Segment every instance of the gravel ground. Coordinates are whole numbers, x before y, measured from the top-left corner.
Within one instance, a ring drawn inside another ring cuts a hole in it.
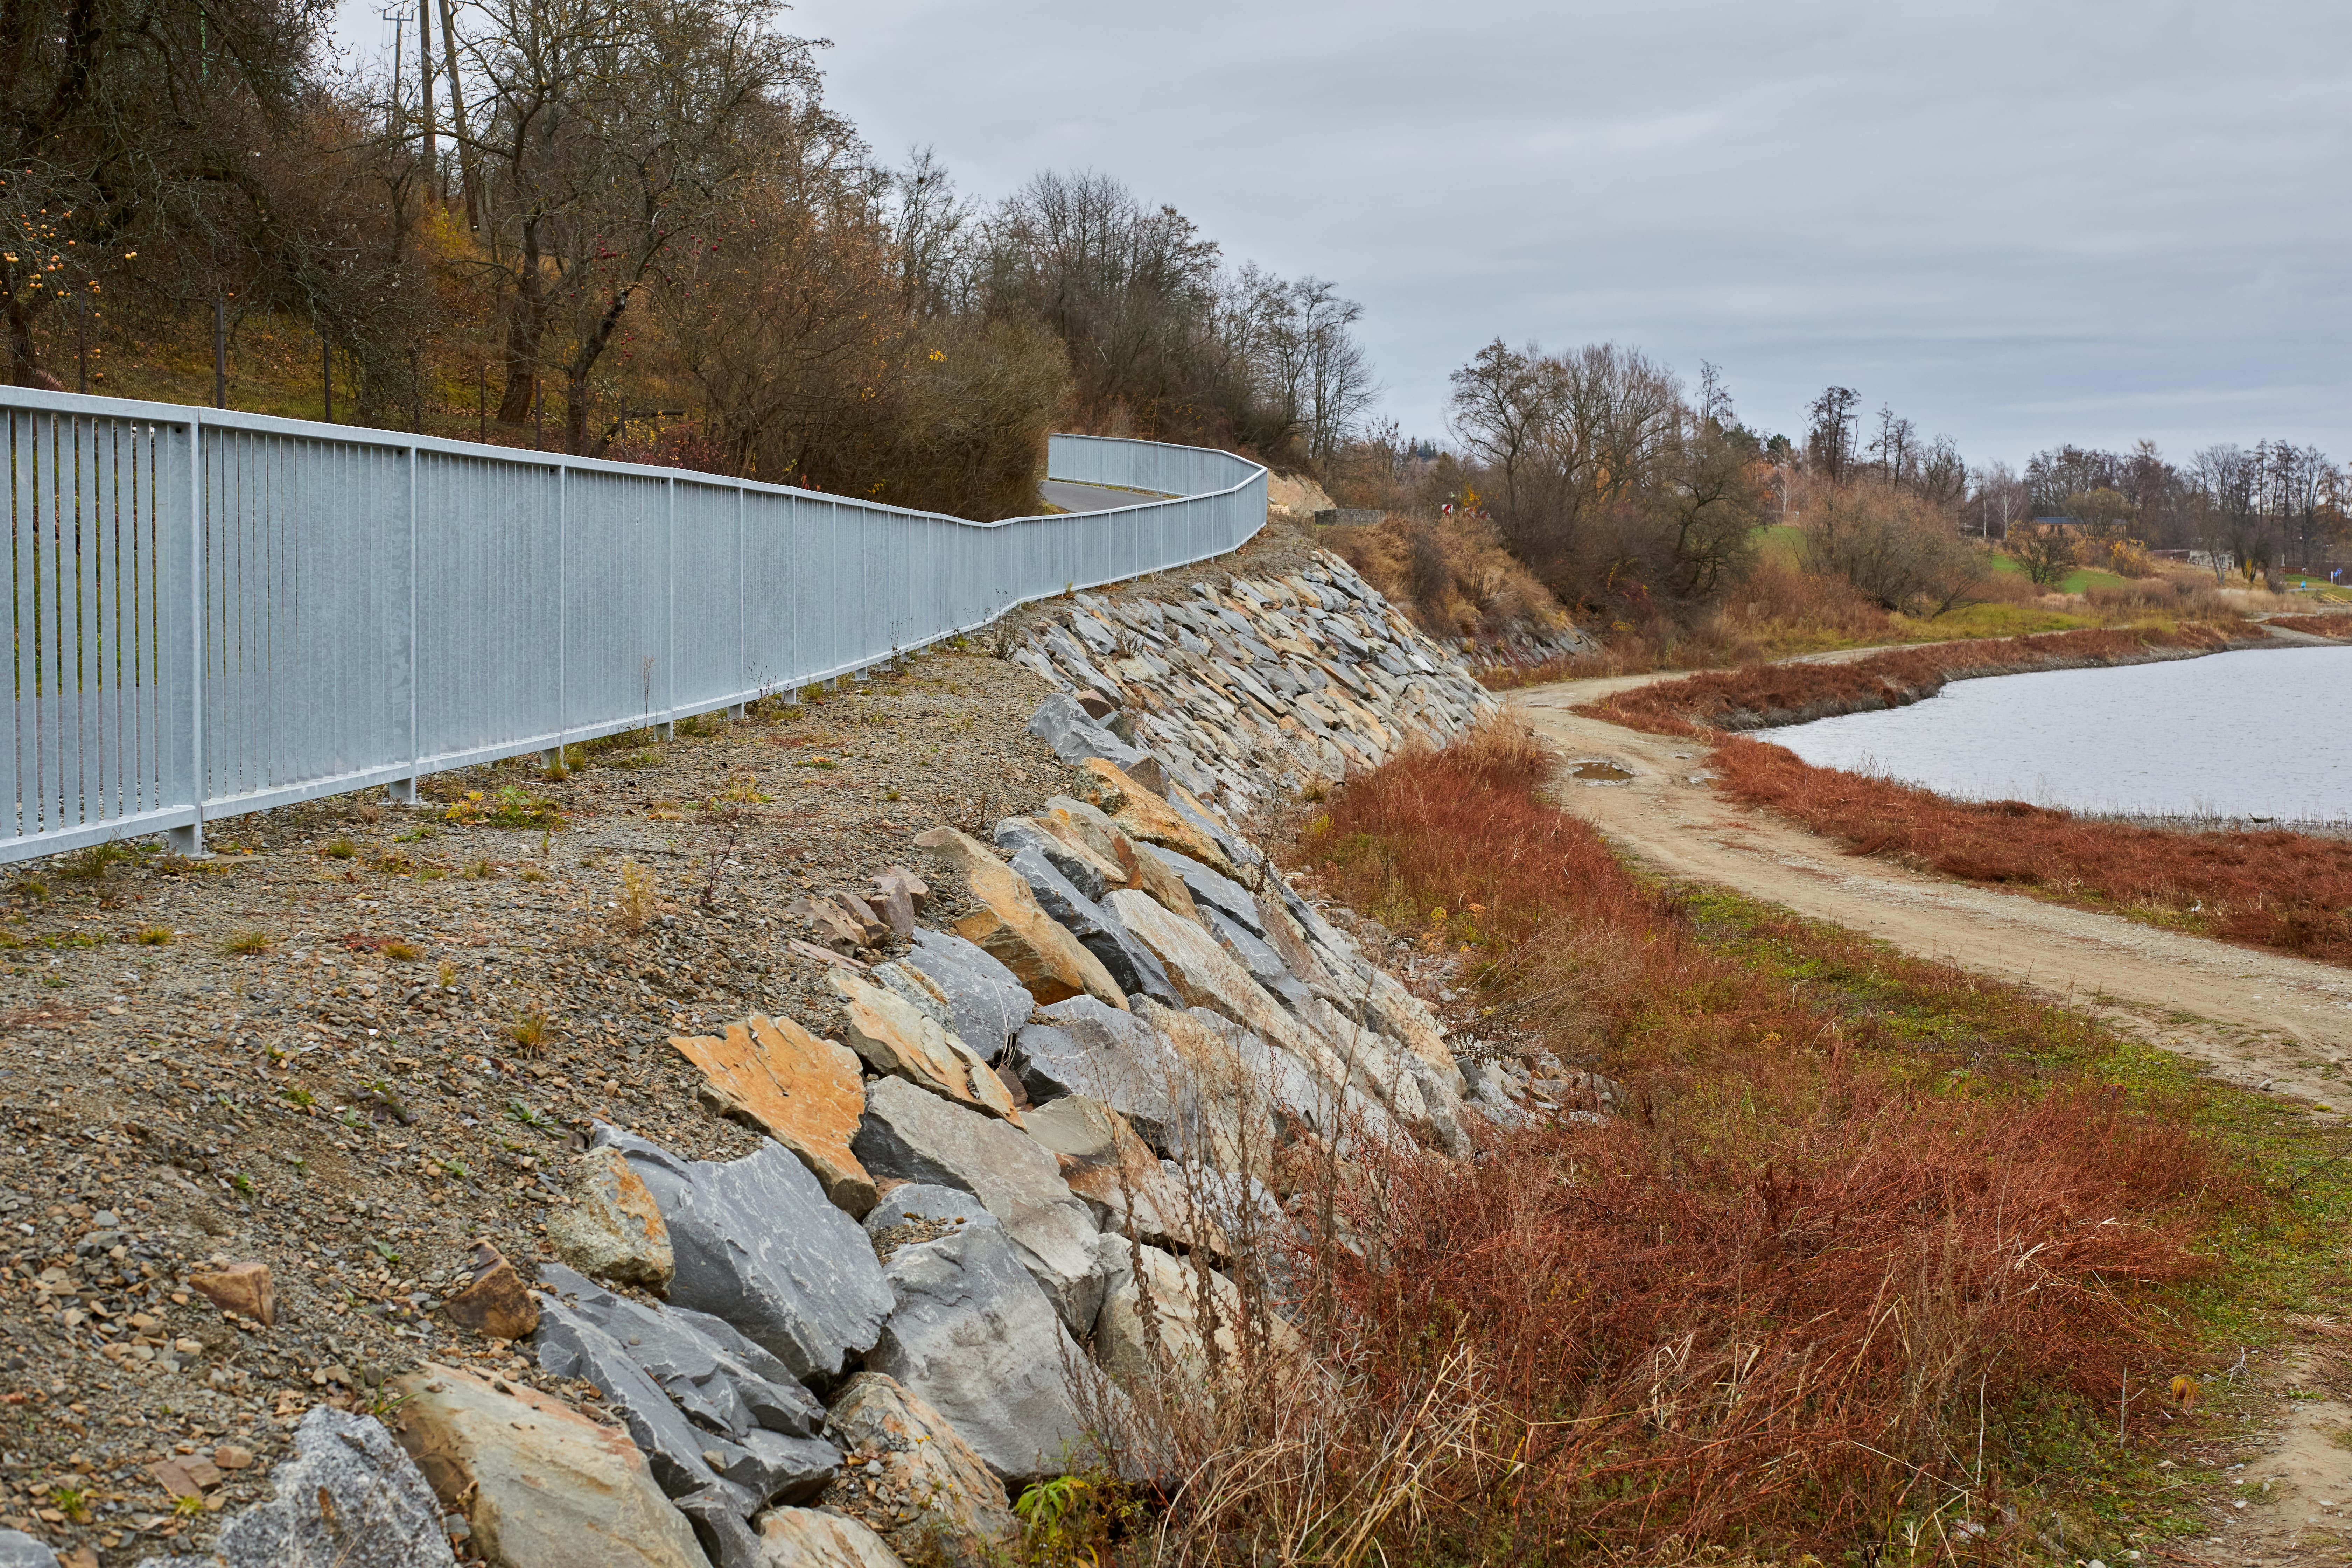
[[[469,1244],[487,1238],[529,1273],[567,1152],[592,1119],[611,1120],[700,1158],[731,1158],[755,1147],[754,1136],[698,1109],[693,1072],[663,1042],[758,1010],[838,1033],[824,964],[785,945],[807,931],[786,910],[806,889],[862,887],[887,865],[933,871],[913,835],[942,820],[976,833],[1077,783],[1022,726],[1048,689],[1019,668],[970,652],[940,652],[857,690],[686,726],[671,742],[642,735],[575,752],[562,780],[514,763],[440,776],[413,809],[355,795],[219,823],[210,860],[177,863],[149,846],[112,859],[89,853],[22,866],[0,909],[0,1521],[118,1564],[207,1540],[217,1511],[267,1494],[264,1470],[305,1408],[320,1400],[372,1408],[377,1384],[427,1356],[524,1373],[504,1344],[459,1333],[433,1310],[465,1281]],[[186,1287],[187,1273],[228,1259],[268,1264],[279,1302],[274,1329],[234,1321]],[[176,1508],[148,1465],[171,1455],[223,1460],[217,1482]],[[641,929],[628,930],[627,882],[650,871],[653,890]],[[940,873],[933,924],[959,912]]]

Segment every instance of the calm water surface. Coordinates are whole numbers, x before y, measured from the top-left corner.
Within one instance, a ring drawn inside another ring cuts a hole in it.
[[[1937,697],[1901,710],[1848,715],[1756,732],[1817,765],[1879,774],[1965,799],[2014,799],[2086,811],[2253,816],[2320,821],[2352,820],[2352,647],[2242,651],[2169,663],[1998,677],[1952,682]]]

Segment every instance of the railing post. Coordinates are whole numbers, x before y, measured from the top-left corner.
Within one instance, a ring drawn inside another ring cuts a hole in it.
[[[666,531],[665,674],[664,710],[667,716],[656,727],[657,737],[666,741],[675,739],[675,700],[677,577],[676,545],[676,492],[674,476],[666,479],[667,520]]]
[[[170,852],[190,858],[204,855],[203,826],[206,790],[204,760],[205,596],[205,516],[200,415],[191,408],[188,420],[189,469],[187,613],[189,616],[188,666],[190,672],[187,711],[186,760],[189,797],[195,816],[189,825],[169,830],[164,837]]]
[[[407,449],[409,500],[408,532],[408,636],[407,649],[409,701],[407,749],[412,770],[407,778],[391,782],[387,794],[394,804],[415,805],[418,798],[418,765],[421,762],[417,724],[417,538],[419,508],[417,448],[412,444]]]

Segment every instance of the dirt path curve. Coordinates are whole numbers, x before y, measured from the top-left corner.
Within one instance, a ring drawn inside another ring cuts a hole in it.
[[[1846,855],[1835,843],[1717,793],[1705,773],[1705,744],[1633,731],[1572,713],[1577,705],[1669,675],[1570,681],[1511,693],[1508,706],[1564,757],[1556,798],[1653,868],[1675,877],[1718,884],[1886,941],[1906,952],[2030,985],[2208,1064],[2224,1080],[2352,1110],[2352,1086],[2339,1079],[2352,1050],[2352,970],[2247,949],[1917,872],[1880,859]],[[1576,778],[1577,765],[1589,761],[1611,763],[1633,775],[1621,782]]]

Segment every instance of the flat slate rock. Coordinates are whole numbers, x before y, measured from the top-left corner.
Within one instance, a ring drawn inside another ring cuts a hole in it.
[[[1073,998],[1041,1010],[1038,1021],[1024,1027],[1017,1036],[1010,1060],[1032,1102],[1040,1103],[1078,1093],[1100,1101],[1123,1114],[1146,1142],[1163,1153],[1171,1152],[1171,1129],[1175,1113],[1174,1089],[1185,1069],[1166,1038],[1145,1021],[1142,1011],[1118,1012],[1090,997]]]
[[[58,1568],[58,1559],[52,1549],[32,1537],[16,1530],[0,1530],[0,1568]]]
[[[899,962],[929,977],[946,996],[951,1017],[950,1028],[979,1055],[992,1061],[1013,1033],[1026,1020],[1034,1002],[1012,970],[974,942],[953,933],[923,928],[914,933],[911,949]]]
[[[816,1436],[824,1422],[824,1408],[777,1359],[718,1318],[680,1308],[655,1305],[611,1292],[562,1265],[549,1264],[540,1269],[540,1288],[623,1343],[630,1356],[698,1426],[739,1439],[756,1427],[804,1438]]]
[[[1101,963],[1123,992],[1130,996],[1141,994],[1172,1005],[1179,1002],[1163,966],[1151,950],[1129,931],[1120,917],[1087,898],[1045,854],[1025,845],[1011,856],[1011,868],[1028,880],[1039,904],[1048,915],[1073,933]]]
[[[996,1474],[1013,1480],[1085,1468],[1094,1451],[1071,1391],[1070,1377],[1087,1359],[997,1220],[983,1212],[937,1238],[899,1247],[885,1269],[897,1304],[866,1364],[931,1405]]]
[[[1076,766],[1090,757],[1105,758],[1123,769],[1142,763],[1149,754],[1121,740],[1108,726],[1090,718],[1072,696],[1057,693],[1043,702],[1025,727],[1030,734],[1045,742],[1063,763]],[[1116,691],[1116,685],[1107,685],[1105,689]]]
[[[722,1484],[729,1489],[730,1505],[740,1517],[747,1517],[764,1500],[759,1492],[760,1470],[752,1455],[738,1444],[696,1427],[652,1376],[638,1365],[620,1339],[559,1300],[545,1301],[534,1343],[541,1367],[558,1376],[577,1378],[593,1384],[624,1423],[636,1447],[646,1456],[653,1479],[667,1497],[680,1499]],[[739,1482],[721,1474],[731,1470],[746,1479]]]
[[[986,1118],[893,1078],[871,1085],[867,1112],[855,1146],[862,1162],[877,1174],[969,1192],[1004,1228],[1016,1254],[1076,1334],[1090,1333],[1106,1286],[1095,1245],[1099,1232],[1086,1204],[1070,1192],[1051,1152],[1005,1121]]]
[[[672,1304],[719,1317],[775,1357],[800,1381],[838,1376],[847,1357],[870,1347],[889,1308],[889,1295],[858,1224],[828,1200],[817,1180],[791,1151],[773,1143],[739,1160],[721,1163],[685,1160],[643,1139],[599,1124],[594,1142],[619,1149],[658,1203],[669,1232],[677,1267],[668,1299]]]

